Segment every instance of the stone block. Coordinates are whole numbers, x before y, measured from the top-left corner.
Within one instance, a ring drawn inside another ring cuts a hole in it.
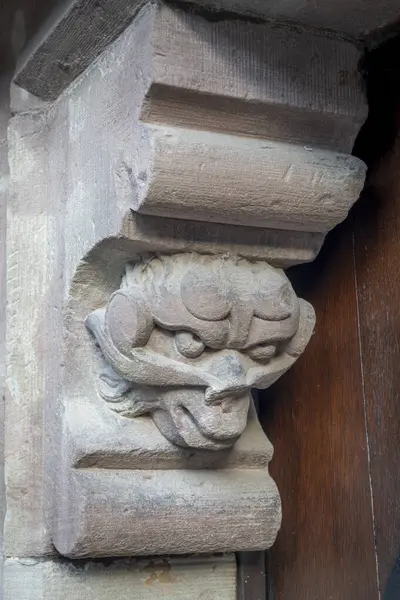
[[[355,157],[315,147],[283,143],[269,140],[176,128],[153,127],[148,130],[151,147],[151,168],[137,177],[144,177],[142,185],[130,178],[125,179],[125,195],[131,195],[134,210],[147,214],[179,218],[284,230],[296,230],[321,233],[326,233],[346,217],[350,208],[358,198],[364,183],[366,168],[363,162]]]
[[[72,562],[58,559],[16,558],[7,559],[4,570],[4,600],[64,600],[68,598],[75,600],[129,600],[158,600],[162,597],[166,600],[236,600],[236,568],[234,556],[182,559],[164,558],[137,561],[133,559],[120,560],[110,559],[102,561],[78,561]]]
[[[228,18],[213,18],[213,13],[179,10],[163,4],[154,5],[132,0],[104,0],[96,3],[91,1],[84,4],[73,2],[56,10],[53,17],[26,51],[15,78],[17,84],[45,100],[55,100],[103,51],[110,52],[109,44],[127,28],[142,28],[142,39],[135,51],[143,56],[143,46],[148,45],[146,63],[140,69],[148,86],[147,98],[143,106],[143,119],[189,128],[208,129],[327,147],[350,153],[356,135],[366,116],[367,108],[358,67],[359,49],[350,41],[320,32],[273,22]],[[146,13],[150,19],[141,19]],[[145,4],[140,14],[135,14]]]

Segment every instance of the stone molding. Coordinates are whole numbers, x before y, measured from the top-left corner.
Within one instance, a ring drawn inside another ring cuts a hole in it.
[[[89,561],[84,564],[57,559],[26,559],[8,558],[5,564],[6,577],[4,595],[7,600],[63,600],[67,598],[83,600],[108,600],[112,598],[123,600],[130,597],[142,600],[153,600],[160,597],[170,600],[203,600],[208,597],[217,600],[236,600],[236,567],[234,555],[223,557],[210,557],[186,559],[166,558],[136,560],[132,559],[109,560],[107,565],[99,561]]]

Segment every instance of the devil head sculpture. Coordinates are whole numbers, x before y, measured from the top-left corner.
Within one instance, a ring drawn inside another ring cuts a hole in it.
[[[187,447],[217,450],[232,446],[246,428],[252,387],[263,389],[275,382],[295,361],[305,348],[313,331],[315,318],[312,306],[304,300],[298,299],[283,271],[276,269],[261,261],[253,262],[237,257],[190,254],[178,254],[158,257],[128,265],[119,290],[112,294],[106,306],[91,313],[85,322],[94,336],[104,358],[104,369],[100,377],[99,392],[112,409],[126,417],[150,414],[161,433],[172,443]]]

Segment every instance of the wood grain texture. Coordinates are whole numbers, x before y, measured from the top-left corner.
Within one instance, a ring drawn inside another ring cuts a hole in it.
[[[269,600],[298,600],[326,598],[333,600],[376,599],[397,600],[400,539],[400,479],[399,475],[400,419],[400,320],[398,306],[400,287],[398,272],[400,209],[400,145],[398,134],[400,123],[400,71],[398,65],[399,38],[394,38],[366,57],[365,68],[370,109],[369,117],[358,138],[354,152],[369,165],[369,173],[364,191],[349,220],[329,236],[329,241],[314,265],[293,271],[300,293],[313,302],[317,316],[316,334],[303,358],[264,398],[263,422],[276,450],[271,470],[281,492],[283,507],[283,528],[269,556]]]
[[[388,579],[400,550],[400,479],[399,475],[400,441],[400,281],[398,275],[399,266],[400,188],[399,172],[400,166],[400,142],[396,141],[395,146],[378,167],[372,170],[362,203],[359,208],[355,225],[355,243],[358,293],[360,312],[360,331],[363,365],[366,413],[371,463],[371,481],[373,494],[376,544],[380,586],[382,590],[386,589]]]
[[[367,88],[370,108],[369,117],[359,137],[355,150],[369,165],[369,174],[363,195],[355,211],[354,231],[355,243],[355,261],[359,310],[361,353],[363,367],[366,421],[370,451],[370,467],[373,498],[378,577],[382,596],[387,600],[398,597],[393,590],[397,583],[388,584],[389,576],[398,561],[400,549],[400,485],[399,466],[400,450],[400,315],[399,306],[400,284],[398,274],[399,267],[400,183],[399,177],[400,161],[400,71],[398,63],[400,36],[391,39],[366,57]]]
[[[351,222],[335,231],[314,264],[297,270],[293,274],[295,289],[313,303],[317,316],[316,332],[303,356],[287,375],[261,397],[262,421],[276,451],[270,468],[280,490],[283,506],[283,524],[275,544],[269,554],[269,600],[304,600],[328,598],[334,600],[376,600],[377,588],[363,398],[357,329],[357,308],[353,267]]]
[[[266,579],[266,559],[265,552],[242,552],[237,554],[238,576],[237,600],[264,600],[267,598]]]

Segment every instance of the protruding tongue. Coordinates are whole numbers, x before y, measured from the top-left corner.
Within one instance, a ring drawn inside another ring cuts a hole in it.
[[[179,446],[208,450],[222,450],[231,447],[237,439],[223,440],[214,440],[202,434],[188,413],[182,411],[175,414],[173,420],[170,413],[164,410],[160,410],[153,413],[153,421],[162,434],[166,438],[172,443]]]
[[[198,399],[192,400],[188,397],[184,403],[171,407],[171,417],[178,433],[188,446],[215,449],[231,446],[243,432],[246,427],[250,400],[250,394],[246,393],[240,397],[227,398],[219,404],[208,406],[203,402],[199,403]]]

